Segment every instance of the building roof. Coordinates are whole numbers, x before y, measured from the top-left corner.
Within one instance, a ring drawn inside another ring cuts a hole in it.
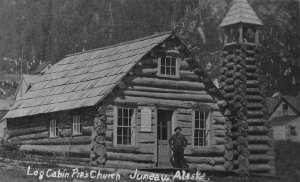
[[[34,115],[44,113],[48,113],[85,107],[93,106],[103,100],[139,60],[151,50],[173,34],[172,32],[167,32],[124,43],[102,48],[79,53],[75,54],[69,55],[57,63],[48,71],[44,74],[38,82],[34,84],[30,90],[15,104],[4,118],[13,118]]]
[[[233,4],[227,13],[225,17],[222,21],[220,25],[220,27],[222,27],[234,24],[241,23],[245,23],[259,25],[263,25],[261,21],[247,0],[234,0]]]
[[[299,117],[300,116],[279,116],[281,117],[276,117],[271,119],[269,122],[273,125],[284,125],[290,122],[291,121],[292,121]]]

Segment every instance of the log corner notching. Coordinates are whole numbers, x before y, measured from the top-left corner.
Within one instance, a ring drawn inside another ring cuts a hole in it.
[[[91,152],[90,156],[91,160],[90,164],[93,166],[104,165],[107,159],[106,150],[105,138],[106,134],[106,124],[107,120],[106,113],[106,108],[102,107],[99,107],[98,112],[95,117],[94,120],[94,125],[92,130],[91,139]]]

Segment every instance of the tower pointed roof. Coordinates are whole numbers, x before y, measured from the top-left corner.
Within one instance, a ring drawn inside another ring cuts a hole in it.
[[[222,27],[238,23],[245,23],[257,25],[263,25],[261,21],[247,0],[234,0],[232,7],[230,8],[225,17],[222,21],[220,25],[220,27]]]

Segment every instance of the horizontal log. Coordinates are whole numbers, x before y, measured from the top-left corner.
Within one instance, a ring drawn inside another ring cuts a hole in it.
[[[258,66],[254,65],[246,65],[246,70],[249,72],[256,72],[258,68]]]
[[[13,137],[17,136],[30,134],[34,134],[46,131],[48,131],[48,126],[44,125],[46,126],[40,126],[28,128],[19,129],[11,130],[7,130],[8,134],[10,138]]]
[[[147,92],[151,92],[166,93],[173,93],[190,94],[207,95],[207,91],[195,91],[185,90],[173,89],[163,88],[159,88],[148,86],[129,86],[124,89],[128,90],[141,91]]]
[[[113,160],[109,160],[108,162],[107,160],[105,167],[115,168],[120,169],[139,169],[152,168],[154,167],[154,163],[149,163],[133,162],[125,161]]]
[[[178,108],[177,110],[178,114],[191,114],[192,113],[192,109],[186,109]]]
[[[184,156],[185,160],[189,163],[202,164],[209,164],[214,166],[215,165],[219,164],[223,164],[225,163],[225,159],[222,157],[198,157],[188,156]]]
[[[247,138],[248,142],[252,144],[263,143],[268,143],[272,141],[272,138],[269,137],[264,135],[257,135],[253,136],[249,135]]]
[[[189,145],[186,149],[188,155],[189,151],[187,150],[190,150],[192,154],[197,154],[197,155],[199,154],[205,156],[223,156],[225,149],[224,151],[224,146],[222,145],[218,146],[214,145],[211,147],[195,147],[188,149]]]
[[[187,121],[191,122],[192,120],[192,115],[190,114],[177,114],[177,120],[182,121]]]
[[[214,117],[212,123],[216,125],[218,124],[223,125],[227,122],[226,121],[225,117]]]
[[[265,126],[249,126],[247,130],[248,134],[265,134],[271,131],[270,130],[270,129]]]
[[[107,156],[108,160],[115,160],[126,161],[143,162],[154,162],[154,155],[152,154],[139,154],[125,153],[121,153],[107,152]]]
[[[247,114],[248,117],[252,118],[263,117],[264,115],[263,111],[248,111]]]
[[[263,99],[263,97],[258,95],[247,95],[246,97],[247,101],[254,102],[259,101],[257,102],[261,102]]]
[[[154,154],[155,152],[154,147],[155,149],[154,144],[155,143],[151,144],[151,143],[149,144],[140,143],[138,146],[138,152],[146,154]]]
[[[213,139],[213,145],[222,145],[226,143],[226,139],[223,137],[218,137],[214,136]]]
[[[178,120],[177,122],[177,126],[183,128],[192,128],[192,126],[191,122],[183,122]]]
[[[25,140],[20,142],[21,144],[26,145],[60,145],[79,144],[90,144],[91,142],[91,140],[90,136],[75,136],[77,137],[73,137],[55,138],[50,138],[35,140]]]
[[[250,173],[267,173],[273,169],[274,167],[267,164],[250,164],[248,169]]]
[[[246,121],[249,126],[264,126],[266,124],[266,120],[264,119],[247,119],[247,121]]]
[[[214,103],[204,103],[189,101],[169,100],[160,99],[156,98],[143,97],[123,96],[125,97],[118,97],[113,100],[115,104],[138,105],[136,106],[147,105],[153,105],[163,107],[168,107],[179,108],[177,107],[186,108],[207,109],[214,110],[219,110],[218,106]]]
[[[213,166],[208,164],[201,164],[189,163],[188,166],[189,164],[189,168],[196,168],[197,170],[204,171],[226,171],[224,165],[217,165]]]
[[[276,159],[274,158],[276,157],[267,155],[261,154],[256,154],[258,155],[252,154],[248,157],[249,162],[252,163],[267,163],[271,160]]]
[[[207,103],[214,103],[216,102],[210,95],[206,94],[207,95],[193,94],[187,94],[171,93],[147,92],[139,91],[135,91],[128,90],[124,91],[124,93],[125,95],[141,97],[159,98],[162,99],[173,99],[187,101],[193,101]]]
[[[20,150],[26,151],[30,153],[31,152],[37,152],[50,153],[48,154],[55,153],[64,153],[66,152],[72,154],[76,154],[88,156],[90,155],[90,145],[69,145],[65,146],[55,145],[22,145],[20,148]]]
[[[261,109],[264,107],[263,104],[259,103],[254,102],[256,103],[254,103],[250,102],[248,103],[247,104],[247,108],[248,110]]]
[[[37,134],[22,135],[14,137],[13,136],[10,140],[13,142],[21,141],[26,140],[33,140],[47,138],[49,137],[49,131],[44,131],[46,132],[36,133]]]
[[[223,130],[211,130],[213,131],[213,135],[216,137],[224,138],[226,135],[226,130],[225,129]]]
[[[136,138],[138,143],[154,143],[156,140],[156,136],[155,138],[154,133],[137,133],[137,138]]]
[[[255,95],[259,95],[262,91],[258,88],[247,88],[246,91],[247,94]]]
[[[259,86],[260,82],[256,80],[247,80],[246,83],[247,87],[249,87],[254,88]]]
[[[200,77],[196,74],[195,73],[190,71],[186,71],[180,70],[179,72],[180,78],[181,80],[194,81],[198,82],[202,81]]]
[[[270,149],[271,148],[267,145],[261,144],[249,144],[248,148],[251,154],[252,153],[258,153],[262,154],[263,153],[267,153]]]
[[[201,91],[205,90],[205,86],[203,83],[191,82],[187,81],[169,80],[165,80],[157,78],[153,78],[135,77],[126,77],[125,80],[126,83],[135,85],[146,86],[151,86],[163,88],[171,88],[189,90],[194,90]]]

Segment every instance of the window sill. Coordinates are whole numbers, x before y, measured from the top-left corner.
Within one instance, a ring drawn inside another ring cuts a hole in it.
[[[157,74],[158,77],[166,78],[179,79],[180,78],[179,75],[167,75]]]

